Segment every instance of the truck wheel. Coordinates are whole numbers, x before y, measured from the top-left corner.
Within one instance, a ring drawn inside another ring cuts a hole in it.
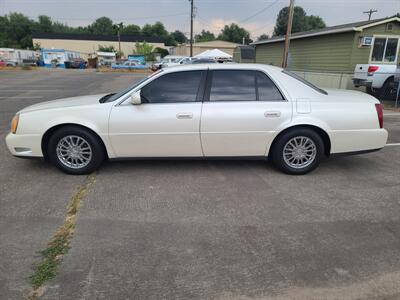
[[[397,90],[394,88],[394,80],[393,78],[389,78],[391,79],[386,80],[383,86],[380,90],[380,96],[379,94],[380,100],[395,100]]]
[[[379,90],[373,88],[369,86],[367,88],[366,86],[366,91],[368,94],[373,96],[377,98],[379,97]]]

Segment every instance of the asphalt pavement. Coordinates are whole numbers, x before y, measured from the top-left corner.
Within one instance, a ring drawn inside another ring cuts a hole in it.
[[[42,299],[400,299],[400,145],[400,114],[389,113],[385,118],[385,126],[389,131],[389,146],[376,153],[325,160],[314,173],[298,177],[284,175],[276,171],[267,162],[242,160],[226,161],[136,161],[106,163],[95,175],[95,182],[79,208],[76,226],[70,250],[62,259],[58,275],[47,283],[41,293]],[[143,76],[135,73],[101,73],[89,71],[58,71],[0,72],[0,167],[0,293],[4,299],[20,299],[30,293],[29,277],[32,273],[32,264],[38,260],[37,251],[42,250],[63,221],[70,198],[84,181],[86,176],[67,176],[44,162],[13,158],[6,150],[4,140],[11,118],[17,110],[32,103],[70,96],[111,92],[122,88]]]

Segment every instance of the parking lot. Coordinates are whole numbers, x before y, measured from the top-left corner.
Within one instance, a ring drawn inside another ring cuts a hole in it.
[[[376,153],[328,159],[313,173],[299,177],[284,175],[274,170],[270,164],[262,161],[231,160],[195,161],[137,161],[105,163],[94,175],[94,181],[78,210],[76,226],[70,249],[62,259],[58,275],[40,291],[41,299],[336,299],[400,299],[400,144],[400,113],[388,112],[385,118],[385,126],[389,131],[389,146]],[[136,73],[104,73],[91,71],[45,70],[41,71],[0,71],[0,294],[2,299],[22,299],[32,290],[29,279],[33,264],[39,260],[38,251],[44,249],[58,227],[63,223],[69,201],[86,180],[86,176],[67,176],[45,162],[13,158],[7,151],[4,139],[9,129],[9,123],[16,111],[30,104],[58,98],[115,91],[144,76]]]

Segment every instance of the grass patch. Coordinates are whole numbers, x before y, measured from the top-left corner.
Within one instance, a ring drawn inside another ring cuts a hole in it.
[[[95,182],[95,175],[89,175],[85,180],[76,193],[72,197],[67,208],[67,213],[63,223],[57,230],[45,249],[39,252],[41,260],[33,266],[34,273],[30,277],[31,283],[34,290],[28,298],[31,299],[37,299],[40,289],[44,283],[56,276],[58,269],[60,263],[63,255],[67,253],[70,247],[70,243],[72,239],[75,227],[76,220],[76,216],[81,200],[86,197],[89,189]]]

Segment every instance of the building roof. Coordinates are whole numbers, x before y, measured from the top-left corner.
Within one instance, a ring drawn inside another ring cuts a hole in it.
[[[362,31],[363,29],[394,21],[400,22],[400,17],[392,17],[390,18],[385,18],[358,22],[339,25],[335,26],[325,27],[325,28],[308,31],[300,32],[295,33],[290,36],[290,39],[297,39],[315,36],[340,33],[347,32],[358,31]],[[285,40],[285,36],[276,36],[269,39],[252,43],[252,45],[266,44],[271,43],[283,41]]]
[[[80,40],[101,41],[119,41],[117,36],[102,35],[84,34],[62,33],[33,33],[32,36],[33,39],[48,39],[71,40]],[[121,35],[120,38],[121,42],[144,42],[144,41],[152,43],[163,43],[163,39],[158,37],[152,37],[140,35]]]

